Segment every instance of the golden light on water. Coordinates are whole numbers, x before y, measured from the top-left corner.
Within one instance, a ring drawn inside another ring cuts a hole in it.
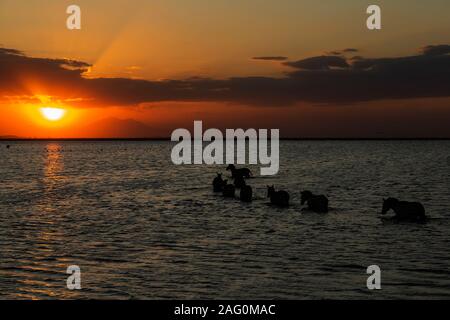
[[[47,107],[43,107],[45,108],[40,108],[40,111],[43,117],[46,119],[50,121],[57,121],[62,119],[66,113],[66,110],[59,108]]]

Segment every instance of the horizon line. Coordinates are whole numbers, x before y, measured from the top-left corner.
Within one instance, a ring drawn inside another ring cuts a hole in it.
[[[397,141],[406,140],[427,140],[431,141],[436,140],[450,140],[450,137],[284,137],[280,137],[279,140],[284,141],[318,141],[322,140],[335,141],[345,141],[358,140],[365,141],[374,140],[385,141],[392,140],[392,141],[399,140]],[[116,138],[51,138],[34,138],[12,137],[0,137],[0,141],[61,141],[171,141],[171,137],[149,137],[141,138],[137,137],[123,138],[118,137]],[[209,142],[208,140],[203,142]],[[197,140],[195,139],[189,139],[192,140]]]

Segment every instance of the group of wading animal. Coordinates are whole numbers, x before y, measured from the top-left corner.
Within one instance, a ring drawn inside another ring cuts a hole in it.
[[[225,169],[228,171],[230,170],[232,174],[233,184],[228,183],[228,179],[223,180],[221,172],[217,174],[213,181],[213,188],[214,192],[222,192],[223,196],[227,198],[235,198],[236,190],[239,189],[239,199],[244,202],[252,202],[253,198],[253,192],[252,187],[247,184],[245,179],[251,177],[252,175],[250,170],[246,168],[238,169],[232,164]]]
[[[221,173],[217,174],[213,181],[213,188],[214,192],[221,192],[225,198],[234,198],[237,189],[240,189],[239,199],[244,202],[251,202],[253,199],[253,188],[246,183],[246,179],[252,177],[251,171],[247,168],[237,168],[231,163],[226,169],[227,171],[231,171],[231,176],[234,182],[229,184],[227,179],[223,179]],[[302,194],[302,205],[306,202],[309,210],[317,212],[328,212],[328,199],[324,196],[317,196],[308,191],[304,191]],[[283,190],[276,191],[274,185],[270,186],[267,186],[267,196],[270,200],[270,204],[281,207],[289,207],[290,196],[288,192]]]
[[[237,169],[234,165],[230,164],[225,170],[231,171],[231,176],[233,180],[233,184],[228,183],[227,179],[224,180],[221,173],[218,173],[213,182],[214,192],[222,192],[223,196],[229,198],[234,198],[237,189],[240,189],[239,197],[241,201],[250,202],[253,200],[253,192],[252,187],[247,184],[245,179],[249,178],[253,175],[248,168]],[[383,199],[382,213],[380,214],[385,215],[389,210],[393,210],[395,214],[393,219],[399,221],[416,221],[421,222],[426,220],[425,210],[423,205],[418,202],[409,202],[403,201],[393,198]],[[301,194],[301,205],[307,205],[307,210],[318,213],[327,213],[329,210],[329,201],[327,197],[323,195],[316,195],[309,191],[303,191]],[[281,207],[289,207],[290,196],[288,192],[283,190],[276,191],[274,186],[267,186],[267,196],[270,200],[270,204]]]
[[[322,195],[315,195],[310,191],[302,191],[301,194],[301,205],[307,204],[307,210],[319,213],[328,213],[328,200],[326,196]],[[276,191],[274,185],[270,186],[267,186],[267,196],[270,200],[272,204],[282,207],[288,207],[289,205],[290,196],[288,192],[283,190]]]

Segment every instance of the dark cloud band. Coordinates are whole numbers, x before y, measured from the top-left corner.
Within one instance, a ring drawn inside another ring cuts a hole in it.
[[[194,77],[184,80],[149,81],[124,78],[89,78],[83,77],[90,65],[84,62],[62,59],[47,59],[30,57],[15,49],[0,49],[0,96],[31,95],[38,94],[27,84],[32,83],[38,84],[39,94],[46,94],[62,99],[70,99],[81,106],[102,106],[121,105],[125,106],[164,101],[205,101],[224,102],[240,104],[282,106],[303,102],[337,104],[386,99],[407,99],[425,97],[450,97],[450,63],[449,46],[425,46],[421,54],[405,57],[368,59],[361,57],[351,60],[338,56],[319,56],[291,62],[282,62],[293,70],[281,78],[263,77],[234,77],[222,80]]]

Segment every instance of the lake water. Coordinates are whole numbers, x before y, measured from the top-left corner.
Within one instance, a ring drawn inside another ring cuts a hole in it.
[[[255,190],[257,199],[250,205],[226,199],[212,192],[211,183],[217,171],[225,172],[224,167],[192,166],[175,166],[170,162],[171,143],[167,142],[7,142],[0,143],[0,298],[17,299],[87,298],[102,299],[222,299],[343,299],[450,298],[450,141],[282,141],[280,148],[280,174],[272,177],[256,177],[248,181]],[[382,198],[390,196],[423,203],[431,219],[425,224],[383,222],[380,217]],[[329,196],[332,209],[327,215],[301,211],[300,192],[306,189]],[[291,192],[292,205],[288,210],[269,207],[265,187],[268,183]],[[82,273],[82,291],[69,291],[66,287],[66,268],[71,265],[79,265]],[[379,264],[382,271],[382,290],[369,291],[366,286],[366,267]],[[256,174],[259,167],[251,167]]]

